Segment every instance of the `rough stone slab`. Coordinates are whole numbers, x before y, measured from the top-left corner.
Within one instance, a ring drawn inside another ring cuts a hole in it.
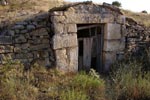
[[[77,25],[75,24],[67,24],[67,32],[70,33],[77,33]]]
[[[56,67],[58,70],[65,71],[65,72],[68,71],[68,61],[66,49],[62,49],[58,50],[55,50],[56,60]]]
[[[69,60],[68,64],[69,62],[68,70],[71,72],[77,72],[78,70],[78,47],[73,47],[75,48],[68,48],[67,51],[67,55]]]
[[[19,54],[15,54],[14,57],[16,59],[22,59],[29,58],[33,58],[33,54],[31,53],[17,53]]]
[[[121,33],[121,25],[119,24],[115,24],[109,23],[105,26],[105,30],[104,39],[121,39],[122,38]]]
[[[0,36],[0,44],[5,44],[3,45],[8,44],[12,44],[12,37],[10,36]]]
[[[36,28],[34,25],[27,25],[27,30],[30,30],[28,31],[33,30]]]
[[[15,44],[15,46],[14,50],[28,50],[30,48],[30,44],[29,43],[26,43],[22,44]]]
[[[19,29],[20,30],[25,29],[25,26],[23,25],[18,24],[20,25],[16,25],[11,29]]]
[[[8,33],[9,35],[14,36],[15,35],[15,31],[13,30],[9,30]]]
[[[42,50],[49,49],[50,48],[50,44],[37,44],[39,45],[34,45],[30,46],[29,50],[30,48],[30,51],[38,50]]]
[[[57,23],[53,23],[53,30],[55,34],[58,34],[67,33],[67,31],[65,25],[66,24]]]
[[[55,35],[53,38],[53,49],[59,49],[69,47],[74,47],[78,45],[77,42],[78,44],[77,39],[77,34],[66,34],[62,35]]]
[[[65,16],[51,16],[51,21],[54,23],[66,23],[66,21]]]
[[[32,36],[41,36],[48,35],[48,33],[46,29],[47,28],[42,28],[35,30],[29,33],[31,37]]]
[[[121,51],[125,49],[125,45],[124,41],[118,40],[114,40],[110,41],[106,40],[104,42],[104,46],[103,50],[106,51]]]
[[[15,43],[23,43],[27,42],[27,40],[24,35],[18,35],[20,36],[16,36],[15,39]]]

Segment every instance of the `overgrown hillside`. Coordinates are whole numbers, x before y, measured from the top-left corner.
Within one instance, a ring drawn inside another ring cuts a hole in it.
[[[150,14],[144,13],[138,13],[127,10],[122,10],[124,14],[125,15],[132,18],[136,21],[141,24],[143,24],[148,27],[150,27]]]
[[[36,14],[40,12],[45,12],[49,10],[51,8],[62,5],[63,4],[63,0],[7,0],[8,4],[4,6],[2,5],[0,5],[0,26],[13,23],[14,22],[28,18],[31,16],[35,16],[33,15]]]

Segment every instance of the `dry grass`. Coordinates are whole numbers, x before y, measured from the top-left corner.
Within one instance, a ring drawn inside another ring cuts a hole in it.
[[[138,13],[127,10],[122,10],[124,14],[125,15],[134,19],[138,22],[138,23],[143,24],[148,27],[150,26],[150,14],[142,13]]]
[[[4,66],[0,67],[0,100],[105,100],[105,87],[104,80],[98,77],[97,78],[97,73],[95,71],[91,71],[88,75],[84,72],[80,73],[66,73],[66,74],[59,72],[55,69],[53,69],[49,70],[44,67],[40,66],[36,64],[32,67],[30,71],[24,72],[22,64],[18,63],[13,63],[9,62]]]
[[[2,26],[13,23],[17,21],[19,21],[23,20],[27,18],[30,18],[30,16],[34,16],[33,15],[38,13],[41,12],[46,12],[50,9],[54,7],[59,6],[63,4],[63,2],[59,2],[55,0],[8,0],[9,4],[10,5],[5,6],[1,6],[0,4],[0,26]]]

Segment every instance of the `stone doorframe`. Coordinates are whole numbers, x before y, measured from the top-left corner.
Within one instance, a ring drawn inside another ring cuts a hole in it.
[[[62,71],[69,72],[74,72],[78,71],[78,49],[77,30],[77,24],[103,24],[105,23],[104,33],[103,52],[103,58],[104,70],[106,71],[108,70],[110,65],[116,60],[116,54],[124,50],[125,46],[124,41],[124,36],[121,34],[123,34],[125,29],[124,24],[114,22],[114,17],[101,18],[101,15],[99,14],[79,14],[71,12],[56,11],[51,13],[51,22],[53,29],[54,35],[52,39],[53,50],[55,51],[56,61],[56,68]]]

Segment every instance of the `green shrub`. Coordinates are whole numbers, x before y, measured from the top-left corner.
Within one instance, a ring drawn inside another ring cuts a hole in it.
[[[112,91],[111,98],[113,98],[115,100],[121,100],[119,99],[128,100],[137,100],[150,99],[150,77],[149,79],[150,72],[148,72],[146,73],[142,71],[142,64],[135,61],[128,63],[121,63],[121,64],[119,63],[115,65],[118,69],[118,70],[113,72],[112,75],[111,79],[114,83],[110,86],[113,88]]]
[[[64,91],[63,91],[60,97],[60,100],[89,100],[89,98],[86,93],[85,93],[81,91],[77,91],[73,89],[70,90]]]
[[[98,74],[93,70],[91,70],[89,74],[84,73],[86,72],[81,72],[75,76],[72,80],[70,84],[72,88],[76,89],[77,90],[82,90],[86,92],[91,99],[96,100],[101,100],[99,99],[104,100],[105,98],[105,84],[104,80],[100,78]]]
[[[112,1],[112,5],[119,7],[121,7],[121,3],[117,1],[114,1],[113,3]]]

